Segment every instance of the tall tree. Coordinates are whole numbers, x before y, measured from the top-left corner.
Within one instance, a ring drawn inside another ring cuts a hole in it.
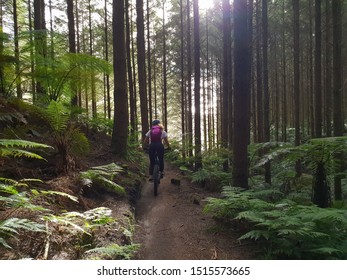
[[[262,15],[263,41],[263,45],[262,49],[263,53],[263,83],[264,105],[264,134],[263,132],[265,142],[270,142],[270,106],[269,101],[270,103],[269,89],[268,66],[268,11],[267,0],[262,0]],[[265,182],[271,185],[271,167],[270,161],[265,164]]]
[[[326,136],[329,137],[332,135],[332,128],[331,124],[332,120],[332,93],[331,95],[332,90],[332,86],[331,65],[332,65],[331,60],[331,39],[330,41],[331,35],[331,9],[330,0],[325,0],[325,9],[326,7],[325,14],[326,23],[325,32],[325,107],[326,109],[325,118]]]
[[[34,27],[35,33],[34,40],[36,56],[37,58],[40,56],[46,57],[47,53],[46,31],[45,16],[45,5],[44,0],[34,0]],[[35,90],[38,96],[43,97],[44,93],[44,89],[40,83],[36,82],[36,88]]]
[[[294,27],[294,51],[293,49],[294,55],[294,116],[295,138],[295,145],[299,147],[301,139],[300,134],[300,64],[299,55],[300,55],[299,32],[300,32],[299,28],[300,24],[299,19],[300,11],[299,0],[293,0],[293,7],[294,19],[293,23]],[[301,162],[297,160],[296,165],[296,170],[297,176],[301,176]]]
[[[114,58],[114,83],[115,81],[114,90],[114,123],[113,127],[111,148],[114,153],[124,157],[127,153],[128,125],[128,106],[127,83],[126,53],[125,42],[125,20],[124,22],[125,7],[124,0],[113,0],[113,36]]]
[[[201,141],[201,124],[200,101],[200,79],[201,81],[200,72],[200,29],[199,18],[200,20],[199,11],[199,0],[193,0],[194,24],[194,102],[195,108],[194,123],[194,127],[195,161],[195,170],[198,170],[202,168]]]
[[[186,115],[186,110],[185,108],[186,100],[185,96],[186,92],[185,88],[184,67],[184,35],[183,4],[183,0],[180,0],[180,67],[181,77],[180,75],[181,81],[180,85],[181,89],[181,117],[182,145],[182,149],[183,153],[182,154],[185,159],[186,156],[186,121],[185,122]]]
[[[13,0],[13,13],[14,33],[14,41],[15,49],[14,47],[15,57],[15,65],[16,79],[16,83],[17,97],[21,99],[22,97],[21,79],[20,74],[19,55],[20,52],[19,47],[19,33],[17,4],[17,0]]]
[[[152,123],[152,118],[153,114],[152,109],[152,72],[151,53],[151,46],[150,27],[150,6],[149,4],[150,0],[147,0],[147,54],[148,74],[147,76],[148,80],[148,92],[149,112],[149,122]]]
[[[238,132],[233,134],[233,186],[238,187],[248,188],[248,176],[249,172],[248,151],[247,151],[249,135],[249,115],[248,106],[250,94],[250,77],[249,73],[250,61],[249,57],[250,53],[249,37],[248,32],[248,25],[247,0],[235,0],[234,3],[234,71],[234,123],[234,130]]]
[[[163,33],[163,122],[166,129],[168,131],[168,121],[167,114],[168,116],[167,101],[167,48],[166,37],[165,18],[166,18],[165,11],[165,5],[166,1],[163,1],[163,18],[162,16],[163,24],[162,29]]]
[[[231,42],[231,17],[230,0],[223,0],[222,4],[223,18],[223,65],[222,63],[223,71],[223,76],[222,78],[223,82],[222,105],[222,126],[221,135],[222,145],[224,148],[228,148],[229,126],[232,123],[229,119],[229,112],[232,108],[228,106],[229,104],[229,98],[232,99],[231,92],[231,86],[230,82],[231,70]],[[223,164],[223,170],[227,172],[229,165],[227,159]]]
[[[94,55],[94,51],[93,47],[94,41],[93,35],[92,18],[92,13],[93,13],[92,9],[91,0],[88,0],[88,19],[89,39],[89,53],[92,57]],[[96,118],[97,117],[97,113],[96,88],[96,83],[95,79],[96,79],[94,71],[93,70],[90,76],[91,80],[91,88],[92,108],[92,114],[93,118]]]
[[[105,19],[104,17],[105,42],[104,47],[105,45],[105,60],[108,61],[109,61],[109,40],[108,33],[109,35],[108,24],[108,2],[109,1],[105,0],[104,5],[104,9]],[[107,116],[110,120],[111,116],[111,109],[110,86],[110,78],[109,74],[106,74],[106,90]]]
[[[138,47],[137,56],[138,70],[139,90],[140,98],[141,116],[142,136],[142,140],[144,140],[146,132],[147,132],[149,127],[148,118],[148,103],[146,85],[146,79],[145,56],[145,51],[144,28],[144,19],[143,0],[136,0],[136,6],[137,16],[136,20],[137,26],[137,49]]]
[[[68,33],[69,41],[69,52],[72,53],[76,53],[76,36],[75,27],[74,8],[74,4],[73,0],[67,0],[67,11],[68,23],[68,27],[69,35]],[[72,94],[71,103],[72,106],[77,106],[78,104],[78,100],[77,89],[75,85],[71,85],[73,90]]]
[[[315,108],[315,134],[314,132],[315,137],[322,137],[322,84],[321,79],[322,81],[321,66],[321,0],[315,0],[315,69]]]
[[[342,89],[342,9],[343,5],[341,0],[332,0],[332,8],[333,30],[333,128],[334,136],[342,136],[344,131],[344,120],[342,106],[343,102]],[[342,195],[341,176],[335,176],[334,180],[335,200],[342,200]],[[342,154],[338,154],[339,161],[337,173],[343,171],[343,158]]]
[[[192,104],[192,84],[191,80],[192,74],[192,66],[191,33],[191,7],[190,0],[187,0],[187,100],[188,98],[187,107],[187,122],[188,144],[188,151],[189,157],[193,155],[193,125]]]
[[[131,29],[130,18],[129,1],[125,1],[125,6],[126,12],[125,10],[126,22],[126,45],[127,61],[128,81],[129,85],[130,113],[130,122],[131,132],[133,137],[136,137],[137,133],[136,132],[136,97],[134,87],[134,79],[132,72],[133,68],[131,48],[132,41],[131,40]]]

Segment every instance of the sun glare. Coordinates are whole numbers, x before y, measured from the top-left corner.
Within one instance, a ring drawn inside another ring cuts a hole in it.
[[[199,9],[201,10],[205,10],[211,8],[213,6],[213,2],[215,1],[212,0],[199,0]]]

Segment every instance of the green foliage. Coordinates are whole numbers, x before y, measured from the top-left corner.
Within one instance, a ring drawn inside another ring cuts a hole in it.
[[[104,207],[98,207],[100,208],[95,208],[82,213],[78,212],[67,212],[60,215],[54,215],[52,214],[43,216],[42,219],[51,223],[60,224],[58,225],[63,225],[68,232],[74,234],[80,233],[88,235],[91,235],[94,228],[114,222],[114,220],[111,216],[112,211],[108,208]]]
[[[294,164],[300,159],[305,165],[308,168],[314,173],[317,167],[318,163],[323,163],[326,167],[330,175],[332,175],[336,169],[337,155],[345,150],[347,146],[347,136],[335,137],[311,139],[302,145],[294,146],[292,144],[286,143],[275,142],[263,143],[256,145],[257,150],[266,148],[270,151],[259,160],[257,164],[254,165],[254,168],[258,168],[273,160],[280,160],[282,169]]]
[[[139,248],[139,244],[134,244],[121,246],[117,244],[110,244],[109,246],[96,248],[87,251],[86,253],[89,254],[95,253],[102,259],[109,259],[113,260],[118,259],[128,260],[132,259],[135,253]],[[93,257],[94,259],[97,257]]]
[[[284,198],[284,194],[274,189],[267,189],[263,187],[258,189],[245,190],[233,188],[225,188],[223,199],[210,198],[204,210],[207,212],[212,213],[217,217],[231,220],[243,220],[249,222],[253,229],[240,237],[240,240],[246,239],[261,240],[268,257],[273,258],[312,259],[343,259],[347,258],[347,241],[346,237],[347,229],[347,212],[343,210],[319,208],[315,206],[303,206]]]
[[[53,147],[47,145],[29,141],[22,140],[8,139],[0,139],[0,157],[8,157],[21,158],[23,157],[35,159],[39,159],[43,160],[43,158],[39,155],[35,153],[33,153],[22,149],[35,148],[51,148]]]
[[[4,238],[13,237],[18,234],[20,230],[32,231],[37,232],[44,232],[45,230],[43,226],[43,225],[37,223],[27,219],[11,218],[10,218],[3,221],[0,221],[0,245],[1,245],[9,249],[11,249],[11,247],[6,241]]]
[[[96,186],[103,188],[108,191],[113,192],[119,195],[125,195],[125,189],[117,183],[113,182],[114,176],[123,171],[123,168],[118,165],[113,163],[101,166],[93,167],[85,172],[81,172],[81,178],[84,186],[89,186],[87,187]]]
[[[212,183],[216,185],[224,185],[228,184],[231,180],[231,173],[223,171],[223,166],[224,162],[229,160],[230,152],[225,149],[218,149],[210,150],[203,153],[203,168],[193,173],[191,177],[193,182],[208,183]]]
[[[84,124],[89,127],[93,128],[93,129],[104,133],[108,135],[111,135],[113,130],[113,119],[109,119],[104,117],[90,118],[85,114],[80,114],[78,117],[80,123]]]
[[[75,163],[78,157],[84,156],[88,154],[90,149],[89,142],[86,136],[80,130],[71,119],[71,115],[68,109],[61,103],[53,100],[49,104],[47,108],[41,109],[37,108],[37,112],[40,117],[49,128],[50,132],[50,136],[52,140],[52,145],[55,147],[62,158],[62,164],[65,171],[67,172],[70,170],[75,168]]]
[[[40,84],[44,89],[44,95],[40,97],[44,103],[48,103],[53,100],[56,101],[61,101],[63,97],[71,97],[78,85],[81,85],[81,81],[85,80],[100,73],[110,73],[111,67],[109,63],[96,57],[85,54],[76,54],[66,53],[60,56],[56,55],[53,60],[50,56],[41,56],[36,54],[36,63],[35,72],[31,74]]]

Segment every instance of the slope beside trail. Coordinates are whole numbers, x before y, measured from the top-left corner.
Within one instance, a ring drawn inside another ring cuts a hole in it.
[[[239,235],[233,231],[217,231],[218,226],[212,218],[202,212],[204,199],[212,195],[212,193],[190,183],[181,177],[178,170],[171,166],[166,165],[165,176],[160,183],[157,198],[153,193],[153,184],[150,182],[146,182],[142,190],[141,197],[137,203],[136,208],[136,213],[137,225],[135,236],[135,243],[141,244],[141,248],[136,257],[137,259],[152,260],[150,259],[165,260],[198,260],[221,259],[252,259],[252,250],[249,245],[240,243],[237,239]],[[171,179],[180,180],[180,185],[175,185],[171,183]]]

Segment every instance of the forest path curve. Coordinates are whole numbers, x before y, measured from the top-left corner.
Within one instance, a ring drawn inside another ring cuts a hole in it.
[[[237,233],[221,232],[214,230],[217,226],[216,222],[209,216],[202,212],[203,204],[203,200],[207,197],[212,196],[211,193],[197,186],[193,186],[180,175],[178,170],[167,164],[165,172],[165,177],[162,179],[158,189],[158,197],[153,196],[153,182],[146,182],[142,190],[141,197],[138,201],[136,207],[136,215],[137,225],[135,235],[135,243],[141,244],[141,249],[137,254],[136,259],[140,259],[149,260],[153,259],[162,260],[198,260],[221,259],[249,259],[251,254],[237,239]],[[180,180],[180,185],[175,185],[171,183],[171,179],[176,179]]]

